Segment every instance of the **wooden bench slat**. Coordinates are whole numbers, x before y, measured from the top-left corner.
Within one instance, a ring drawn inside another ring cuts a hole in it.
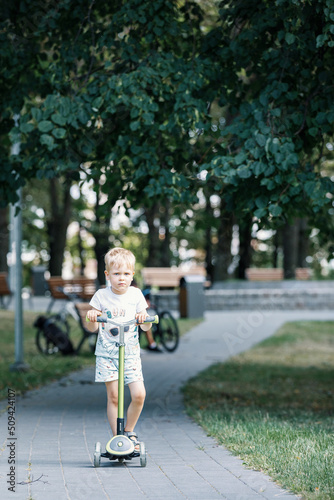
[[[303,280],[305,280],[310,279],[311,275],[312,274],[310,269],[308,268],[296,268],[296,279]]]
[[[282,268],[247,268],[246,271],[246,276],[249,281],[278,281],[284,279],[284,273]],[[311,275],[309,268],[296,268],[296,279],[303,280],[309,279]]]
[[[84,300],[88,300],[95,294],[96,288],[95,280],[90,278],[82,277],[82,276],[70,279],[64,279],[60,277],[56,277],[52,276],[47,281],[50,292],[53,299],[67,299],[66,295],[58,288],[63,288],[65,292],[69,294],[73,293],[77,295]]]
[[[143,268],[141,272],[145,286],[158,286],[162,288],[175,288],[179,286],[181,278],[185,276],[194,275],[198,275],[206,277],[206,272],[205,268],[200,266],[194,267],[186,270],[176,267],[175,268],[149,267]]]
[[[0,275],[0,303],[3,308],[7,308],[10,302],[12,297],[12,293],[9,287],[8,282],[8,273],[6,272],[1,272]],[[9,296],[9,300],[5,303],[4,298]]]
[[[10,289],[8,285],[8,273],[4,272],[1,272],[0,275],[0,295],[4,296],[7,295],[11,295],[11,293]]]
[[[1,272],[0,275],[0,303],[2,307],[7,308],[10,302],[12,297],[12,293],[9,287],[8,282],[8,273],[6,272]],[[4,300],[5,297],[9,297],[9,299],[6,304]]]

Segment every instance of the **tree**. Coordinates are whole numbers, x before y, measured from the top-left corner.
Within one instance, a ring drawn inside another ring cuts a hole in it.
[[[0,203],[2,207],[15,200],[15,190],[29,178],[48,179],[65,176],[68,182],[79,181],[81,172],[94,178],[97,194],[103,188],[109,198],[98,211],[110,211],[116,200],[125,199],[129,207],[149,209],[154,202],[172,209],[195,203],[206,173],[212,192],[221,198],[225,219],[234,217],[243,231],[249,220],[256,218],[260,227],[279,228],[300,215],[319,224],[318,217],[328,210],[333,183],[323,171],[323,157],[334,154],[323,147],[333,138],[334,104],[332,83],[333,9],[331,0],[293,0],[220,2],[219,14],[215,8],[216,2],[125,0],[115,2],[66,0],[48,2],[16,0],[13,4],[2,5],[0,38],[3,63],[0,69],[0,88],[3,98],[0,123],[2,166],[0,173]],[[21,141],[21,154],[14,158],[9,156],[11,141]],[[19,127],[13,127],[13,115],[20,114]],[[104,217],[107,225],[108,213],[96,217]]]
[[[105,269],[104,260],[104,256],[108,251],[110,247],[110,228],[112,209],[116,203],[120,196],[119,193],[121,181],[121,174],[116,172],[113,188],[110,192],[106,183],[101,181],[99,174],[96,175],[92,174],[92,178],[94,179],[94,189],[96,194],[95,211],[95,221],[91,225],[90,230],[95,239],[95,255],[97,262],[97,277],[98,281],[101,285],[105,283],[105,277],[104,273]]]
[[[151,206],[144,207],[144,213],[146,222],[148,226],[149,236],[147,266],[150,267],[159,267],[164,265],[168,268],[170,264],[169,255],[169,246],[166,254],[164,247],[162,243],[162,235],[161,230],[164,229],[164,237],[168,230],[168,223],[163,225],[161,223],[161,205],[157,202],[153,202]]]
[[[210,61],[200,55],[202,34],[200,24],[203,18],[201,8],[194,2],[133,0],[108,3],[96,0],[88,4],[82,0],[74,4],[68,0],[42,5],[39,0],[34,0],[27,5],[22,0],[5,7],[2,31],[3,53],[7,68],[0,73],[0,85],[7,97],[3,115],[7,120],[3,125],[8,134],[10,120],[14,112],[20,113],[20,129],[12,128],[11,141],[21,141],[21,156],[5,163],[2,188],[2,205],[16,198],[12,188],[12,177],[18,186],[31,178],[50,178],[63,176],[78,182],[80,169],[86,173],[87,165],[98,189],[98,177],[103,176],[102,183],[113,191],[112,200],[126,198],[132,206],[149,206],[153,198],[165,205],[171,202],[191,202],[197,197],[191,188],[192,176],[192,149],[189,143],[189,131],[195,128],[201,114],[205,112],[210,71]],[[114,192],[114,169],[121,175],[118,193]],[[164,251],[163,259],[168,263],[168,252]],[[112,203],[103,206],[110,211]]]
[[[58,185],[62,182],[55,178],[50,179],[50,193],[52,212],[51,218],[48,221],[47,226],[47,230],[49,238],[50,250],[50,258],[49,269],[51,276],[61,276],[62,272],[63,257],[66,241],[67,230],[71,215],[71,197],[70,193],[71,183],[64,181],[64,190]]]
[[[0,248],[4,250],[0,251],[0,272],[7,272],[7,253],[9,249],[8,220],[8,209],[0,209]]]
[[[315,218],[325,207],[329,208],[333,191],[333,182],[322,170],[326,142],[333,138],[334,108],[334,89],[332,84],[334,16],[334,6],[330,0],[314,1],[278,0],[274,2],[241,0],[236,2],[220,2],[220,23],[209,32],[204,42],[211,57],[221,75],[220,84],[216,86],[216,103],[220,106],[222,121],[218,122],[215,115],[206,128],[211,138],[211,149],[199,166],[200,171],[208,172],[207,179],[214,179],[217,191],[224,197],[228,209],[234,212],[241,223],[244,217],[255,216],[262,226],[280,226],[300,215]],[[216,131],[209,130],[213,122]]]
[[[246,215],[239,223],[239,260],[237,274],[238,279],[246,279],[246,269],[250,267],[251,263],[252,253],[251,243],[252,223],[252,217],[250,213],[247,218]]]
[[[68,0],[64,0],[44,7],[38,0],[29,3],[28,10],[24,1],[6,7],[2,31],[3,51],[7,68],[2,73],[1,87],[9,98],[5,110],[5,116],[10,118],[14,110],[20,113],[20,128],[12,130],[11,137],[14,142],[19,135],[21,143],[21,156],[8,164],[5,171],[15,173],[18,185],[31,177],[48,178],[65,174],[78,180],[78,173],[84,162],[90,162],[91,169],[98,171],[111,161],[122,167],[124,190],[144,178],[147,183],[142,193],[149,197],[167,195],[180,200],[189,198],[186,163],[189,159],[189,152],[185,146],[189,139],[188,132],[194,125],[205,106],[204,84],[210,70],[209,61],[198,56],[201,39],[199,25],[201,18],[200,8],[194,2],[186,2],[180,9],[177,2],[134,0],[114,3],[77,1],[75,6]],[[3,176],[3,204],[13,199],[12,181]],[[15,91],[21,90],[21,97],[16,102],[10,84],[16,81]],[[29,13],[33,13],[32,20],[33,26],[23,23]]]

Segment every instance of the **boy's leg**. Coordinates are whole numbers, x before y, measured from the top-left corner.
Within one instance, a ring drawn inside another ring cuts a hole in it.
[[[114,437],[117,433],[117,425],[118,403],[118,380],[113,380],[115,381],[105,382],[107,393],[107,412],[108,420]]]
[[[144,403],[146,393],[143,381],[138,381],[128,384],[131,396],[131,402],[128,408],[127,413],[127,417],[125,429],[127,431],[133,431],[141,413]]]

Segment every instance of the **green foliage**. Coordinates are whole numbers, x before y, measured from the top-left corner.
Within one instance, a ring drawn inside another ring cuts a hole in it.
[[[326,161],[333,159],[333,153],[324,146],[333,140],[334,92],[332,83],[334,20],[334,10],[331,0],[294,0],[219,2],[211,1],[178,1],[120,0],[116,2],[55,0],[44,4],[38,0],[1,5],[0,52],[3,63],[0,69],[0,86],[2,97],[0,128],[0,150],[2,165],[0,171],[0,206],[16,201],[16,189],[30,179],[49,179],[61,175],[78,182],[82,170],[94,183],[98,195],[107,194],[107,200],[100,203],[97,222],[107,221],[107,215],[118,199],[126,199],[130,207],[149,207],[157,200],[184,207],[196,201],[199,188],[208,186],[211,192],[222,197],[224,207],[240,220],[251,215],[259,219],[261,225],[275,225],[302,213],[318,221],[326,214],[333,194],[333,184]],[[11,144],[21,143],[20,155],[9,155]],[[13,128],[13,116],[19,114],[18,126]]]
[[[326,154],[325,143],[333,139],[334,107],[334,90],[332,84],[332,72],[333,60],[332,41],[334,10],[332,2],[277,0],[273,3],[268,2],[221,2],[220,23],[207,37],[207,50],[214,54],[216,64],[223,76],[224,84],[217,88],[217,97],[223,113],[226,117],[226,125],[216,131],[220,148],[215,148],[200,168],[208,171],[207,179],[213,178],[222,193],[230,192],[229,207],[240,214],[250,212],[260,219],[273,218],[289,218],[299,213],[308,214],[318,212],[330,201],[327,193],[333,193],[333,184],[323,171],[323,159]],[[224,33],[224,39],[222,43],[218,33]]]
[[[12,182],[5,176],[16,171],[20,184],[30,177],[47,178],[63,174],[76,178],[79,170],[89,163],[92,175],[98,176],[102,164],[106,167],[112,163],[121,177],[121,184],[116,198],[122,198],[127,194],[134,203],[139,194],[149,197],[170,197],[177,200],[187,200],[191,198],[189,174],[184,166],[191,157],[188,145],[188,130],[194,127],[205,107],[203,88],[210,67],[209,62],[199,57],[199,24],[202,18],[200,8],[189,1],[179,10],[176,2],[130,0],[126,2],[108,3],[97,2],[90,5],[78,0],[74,6],[67,0],[62,0],[55,6],[43,6],[39,0],[34,0],[27,7],[23,1],[6,9],[5,21],[2,25],[3,50],[6,63],[0,74],[0,85],[8,96],[6,111],[9,118],[15,110],[20,113],[19,128],[12,130],[11,140],[21,142],[21,155],[6,164],[2,179],[3,199],[4,204],[12,199]],[[4,79],[9,72],[10,80],[23,91],[15,102],[12,89]],[[114,183],[114,170],[109,168],[105,173],[109,189]],[[14,52],[21,63],[15,65],[10,62]],[[26,23],[27,9],[33,15],[31,23]]]

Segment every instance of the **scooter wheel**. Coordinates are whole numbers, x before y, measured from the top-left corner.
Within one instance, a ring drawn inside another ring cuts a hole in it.
[[[100,467],[101,455],[101,444],[102,443],[98,442],[95,444],[94,461],[94,467]]]
[[[147,463],[146,447],[145,446],[144,442],[140,442],[140,463],[141,467],[146,467]]]

